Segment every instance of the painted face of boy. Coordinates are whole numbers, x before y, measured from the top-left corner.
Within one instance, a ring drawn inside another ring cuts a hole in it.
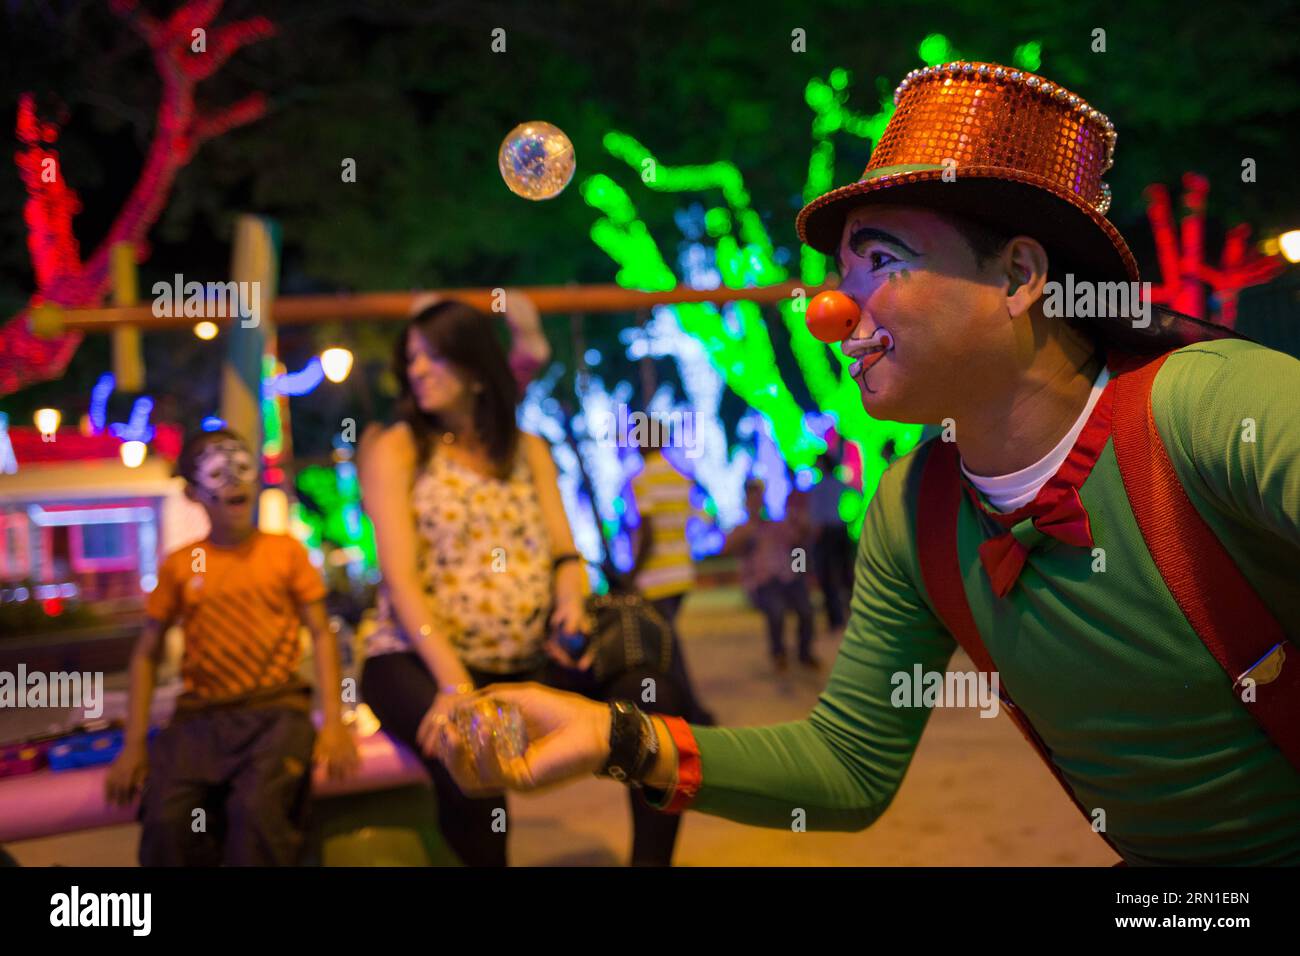
[[[253,455],[243,443],[232,439],[219,439],[208,444],[197,457],[193,478],[196,498],[209,510],[210,518],[232,526],[248,523],[251,519],[257,476],[257,466]]]
[[[256,467],[251,454],[242,443],[229,439],[222,439],[208,444],[197,458],[195,473],[196,484],[210,494],[219,494],[228,488],[251,483],[256,476]]]

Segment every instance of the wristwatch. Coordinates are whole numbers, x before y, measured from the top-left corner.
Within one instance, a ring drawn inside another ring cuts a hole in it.
[[[635,787],[640,787],[644,776],[658,751],[658,738],[653,729],[648,716],[628,700],[611,701],[610,753],[597,775],[611,778]]]

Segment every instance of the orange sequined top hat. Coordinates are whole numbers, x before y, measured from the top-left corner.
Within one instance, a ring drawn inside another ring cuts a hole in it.
[[[846,214],[866,202],[924,206],[961,215],[1010,232],[1038,237],[1058,264],[1082,279],[1101,281],[1138,281],[1138,267],[1124,239],[1106,217],[1111,195],[1101,176],[1112,166],[1117,135],[1111,121],[1076,94],[1037,75],[993,63],[959,62],[911,71],[895,91],[896,110],[879,140],[860,181],[825,193],[802,209],[796,222],[801,240],[819,251],[832,254],[839,247]]]
[[[1030,235],[1044,244],[1056,273],[1073,273],[1077,280],[1100,282],[1139,282],[1139,268],[1126,242],[1106,216],[1112,197],[1101,176],[1112,167],[1117,136],[1112,122],[1076,94],[1037,75],[993,63],[958,62],[911,71],[895,90],[896,109],[875,148],[860,180],[817,197],[799,212],[796,223],[800,238],[816,250],[832,255],[839,247],[846,215],[858,206],[875,203],[926,207],[959,215],[1011,233]],[[1199,341],[1243,336],[1233,330],[1152,303],[1149,324],[1139,327],[1123,316],[1095,320],[1090,327],[1109,348],[1135,352],[1159,351]]]

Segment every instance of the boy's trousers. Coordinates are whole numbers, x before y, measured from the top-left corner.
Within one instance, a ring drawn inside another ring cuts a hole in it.
[[[282,707],[217,709],[183,717],[160,732],[150,744],[150,766],[140,809],[142,832],[139,858],[142,866],[293,865],[303,846],[309,798],[315,729],[307,712]]]

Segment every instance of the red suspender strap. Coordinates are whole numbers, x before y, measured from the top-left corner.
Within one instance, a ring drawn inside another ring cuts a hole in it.
[[[917,526],[918,554],[925,586],[941,621],[982,672],[991,672],[995,668],[979,634],[964,591],[957,551],[957,521],[960,504],[959,458],[955,442],[931,441],[931,450],[923,468],[919,496]]]
[[[1288,640],[1283,630],[1187,496],[1155,424],[1151,403],[1152,384],[1167,354],[1118,377],[1113,424],[1113,443],[1119,469],[1132,510],[1150,553],[1173,598],[1203,643],[1224,669],[1240,700],[1253,679],[1253,699],[1241,701],[1295,768],[1300,771],[1300,662],[1284,668]]]
[[[933,440],[923,468],[919,492],[917,523],[917,540],[919,559],[924,584],[939,619],[981,672],[990,673],[996,669],[981,637],[964,590],[957,547],[957,522],[961,500],[958,453],[955,443]],[[1091,825],[1094,819],[1077,799],[1068,783],[1051,759],[1049,751],[1025,716],[1013,702],[1008,688],[999,676],[1000,697],[1005,711]],[[1120,854],[1103,831],[1097,831],[1115,851]]]

